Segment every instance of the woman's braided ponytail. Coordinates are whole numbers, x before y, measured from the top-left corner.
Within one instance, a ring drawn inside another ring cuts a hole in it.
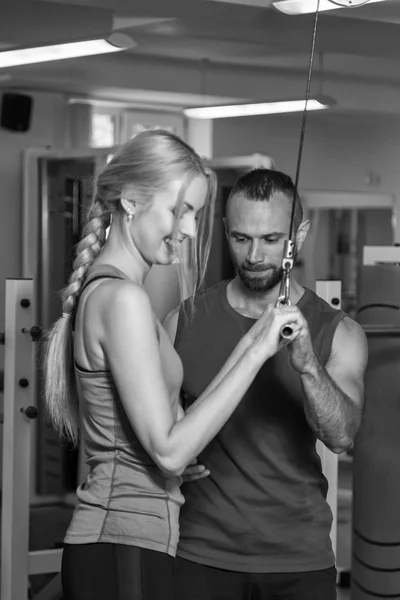
[[[89,268],[103,247],[106,237],[106,230],[110,223],[110,213],[106,210],[97,194],[89,211],[87,223],[83,230],[82,237],[76,249],[76,257],[73,264],[73,272],[70,277],[68,285],[61,293],[63,315],[48,333],[45,342],[44,359],[46,367],[45,372],[45,403],[51,419],[56,430],[76,444],[78,437],[78,406],[75,389],[73,361],[72,319],[77,305],[77,301]]]
[[[89,268],[103,247],[106,237],[106,230],[110,222],[110,215],[104,214],[104,209],[97,194],[88,214],[87,223],[83,230],[82,238],[77,247],[76,252],[76,257],[73,264],[73,271],[69,279],[68,285],[61,293],[64,314],[72,314],[76,306],[78,297]]]

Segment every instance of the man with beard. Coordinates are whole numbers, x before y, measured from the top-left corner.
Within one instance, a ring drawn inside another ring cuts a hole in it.
[[[197,460],[210,471],[210,475],[182,487],[186,501],[180,515],[180,540],[175,570],[175,600],[332,600],[336,598],[336,568],[330,538],[332,515],[326,500],[327,485],[315,447],[317,438],[334,452],[341,453],[351,446],[360,421],[363,399],[363,382],[367,359],[366,339],[361,327],[341,311],[332,308],[309,289],[305,288],[292,277],[290,292],[291,308],[274,308],[275,311],[296,309],[300,332],[293,341],[265,363],[239,406],[214,440],[207,446]],[[278,171],[259,169],[250,172],[239,179],[229,195],[224,222],[231,255],[237,274],[233,280],[219,283],[198,296],[193,320],[186,320],[183,310],[170,314],[165,324],[182,359],[184,370],[184,409],[189,410],[192,402],[206,389],[245,332],[251,328],[269,304],[275,305],[283,273],[281,266],[284,242],[288,238],[290,219],[295,190],[291,178]],[[302,206],[298,197],[294,214],[296,254],[300,249],[309,230],[309,221],[303,221]]]

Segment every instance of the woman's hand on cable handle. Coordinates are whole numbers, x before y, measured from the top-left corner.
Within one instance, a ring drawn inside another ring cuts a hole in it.
[[[299,312],[297,306],[289,306],[276,308],[270,303],[266,308],[261,316],[246,335],[249,336],[248,342],[248,351],[257,359],[263,362],[274,355],[285,346],[295,340],[301,328],[301,323],[299,317]],[[288,339],[281,338],[281,330],[285,325],[290,325],[293,330],[293,335]]]

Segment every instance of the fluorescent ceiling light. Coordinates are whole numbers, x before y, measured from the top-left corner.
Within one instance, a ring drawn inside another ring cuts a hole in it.
[[[313,13],[317,11],[318,0],[278,0],[277,2],[273,2],[272,6],[281,12],[291,15]],[[325,11],[343,8],[354,8],[375,2],[387,1],[385,0],[320,0],[319,5],[319,11]]]
[[[76,42],[29,48],[21,48],[10,50],[0,52],[0,68],[7,68],[24,65],[67,59],[86,56],[109,53],[123,50],[134,47],[137,45],[130,37],[122,33],[116,32],[104,39],[98,39]]]
[[[226,3],[237,4],[244,6],[248,6],[255,7],[257,6],[262,8],[266,8],[267,5],[266,0],[208,0],[211,1]]]
[[[277,101],[250,103],[237,104],[214,106],[207,106],[195,108],[188,108],[184,109],[185,116],[200,119],[211,119],[273,114],[286,113],[303,111],[305,107],[305,100],[286,100],[284,101]],[[337,102],[328,96],[318,96],[308,100],[307,107],[307,111],[328,109]]]

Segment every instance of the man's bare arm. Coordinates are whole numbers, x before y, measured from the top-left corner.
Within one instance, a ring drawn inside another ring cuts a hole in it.
[[[346,317],[338,326],[334,336],[331,355],[326,367],[322,366],[315,354],[313,360],[309,361],[301,373],[301,377],[306,399],[304,408],[308,422],[321,441],[335,453],[341,453],[351,446],[360,424],[363,405],[365,371],[367,364],[368,351],[366,337],[360,325]]]

